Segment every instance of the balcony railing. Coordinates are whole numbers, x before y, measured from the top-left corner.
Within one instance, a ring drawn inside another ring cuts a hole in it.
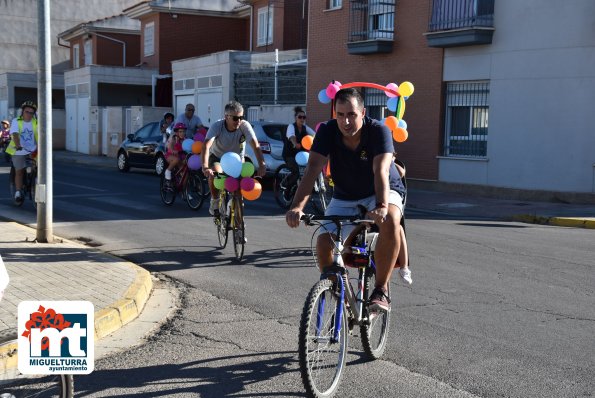
[[[448,47],[468,45],[485,44],[491,43],[494,27],[494,0],[432,0],[430,3],[430,18],[427,35],[428,44],[432,47]]]
[[[394,36],[394,32],[395,0],[350,0],[350,22],[348,40],[348,45],[349,53],[354,54],[365,54],[389,52],[392,51]]]

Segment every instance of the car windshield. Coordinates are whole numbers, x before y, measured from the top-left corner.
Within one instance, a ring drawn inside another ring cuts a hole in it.
[[[267,125],[263,125],[262,127],[264,131],[268,137],[275,140],[281,141],[284,139],[282,138],[285,133],[287,126],[288,125],[280,124],[269,124]]]
[[[154,122],[146,125],[136,132],[136,139],[143,141],[149,138],[153,138],[156,137],[161,136],[161,134],[158,129],[159,123]]]

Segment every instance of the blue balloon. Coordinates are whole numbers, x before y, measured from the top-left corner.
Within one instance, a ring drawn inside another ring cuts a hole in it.
[[[326,91],[324,88],[322,91],[321,89],[318,95],[318,98],[321,103],[326,104],[330,102],[331,102],[331,100],[326,93]]]
[[[398,127],[400,127],[406,130],[407,130],[407,123],[402,119],[401,118],[398,122]]]
[[[301,166],[306,166],[308,162],[309,157],[309,153],[305,151],[301,151],[296,154],[295,159],[298,165]]]
[[[192,152],[192,144],[195,142],[191,139],[187,138],[182,143],[182,149],[186,152]]]
[[[232,177],[236,178],[241,175],[242,165],[242,161],[238,153],[232,152],[226,152],[221,158],[220,164],[225,174]]]
[[[390,111],[395,112],[396,112],[397,107],[399,98],[397,97],[392,97],[387,100],[387,107]]]

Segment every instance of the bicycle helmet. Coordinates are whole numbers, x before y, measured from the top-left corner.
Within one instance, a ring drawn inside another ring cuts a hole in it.
[[[173,130],[176,131],[180,129],[186,130],[187,128],[185,124],[181,122],[179,122],[175,124]]]
[[[33,111],[37,111],[37,105],[32,101],[28,100],[28,101],[23,102],[21,106],[21,109],[24,109],[25,107],[29,107],[33,109],[35,110]]]

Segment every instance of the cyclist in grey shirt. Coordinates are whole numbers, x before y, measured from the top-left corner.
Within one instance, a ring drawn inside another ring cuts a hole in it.
[[[246,142],[251,145],[259,163],[257,171],[257,176],[261,177],[265,175],[266,171],[266,166],[262,152],[255,134],[250,124],[244,120],[244,110],[242,105],[236,101],[232,101],[225,105],[225,115],[224,119],[219,120],[211,125],[205,139],[202,161],[202,169],[204,174],[208,176],[211,195],[211,201],[209,211],[212,216],[219,205],[218,201],[219,193],[214,184],[214,172],[222,172],[219,163],[222,156],[228,152],[233,152],[238,154],[243,162],[245,151]]]

